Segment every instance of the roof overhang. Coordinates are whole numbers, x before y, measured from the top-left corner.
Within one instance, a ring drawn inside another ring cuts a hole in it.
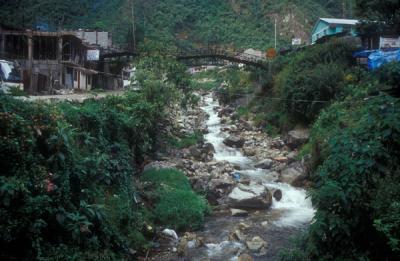
[[[94,70],[83,67],[72,62],[64,61],[65,62],[61,62],[66,66],[82,72],[89,75],[95,75],[101,73],[98,71]]]

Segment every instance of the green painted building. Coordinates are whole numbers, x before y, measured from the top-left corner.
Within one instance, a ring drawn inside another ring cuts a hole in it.
[[[323,38],[335,35],[348,35],[357,36],[356,26],[359,21],[358,20],[348,19],[323,18],[322,18],[319,18],[312,31],[311,43],[313,44]]]

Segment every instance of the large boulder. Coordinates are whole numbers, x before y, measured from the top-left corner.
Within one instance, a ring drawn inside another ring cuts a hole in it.
[[[266,160],[263,160],[259,162],[254,166],[257,168],[266,169],[270,169],[273,165],[273,160],[269,159],[264,159]]]
[[[206,193],[206,197],[210,204],[216,205],[219,204],[219,200],[226,198],[226,197],[232,189],[232,188],[235,184],[235,182],[231,179],[225,179],[220,178],[216,179],[212,179],[210,180],[206,183],[206,187],[204,192]]]
[[[198,148],[196,147],[198,146],[192,146],[189,148],[189,152],[191,157],[192,158],[196,160],[201,160],[203,155],[202,151]]]
[[[234,136],[230,136],[224,140],[223,143],[227,146],[237,148],[242,148],[245,142],[245,141],[242,137]]]
[[[232,192],[228,196],[228,203],[231,207],[235,208],[246,209],[266,209],[270,207],[272,203],[272,196],[269,190],[265,186],[256,184],[251,182],[249,185],[240,184],[232,190]]]
[[[310,133],[308,129],[294,129],[296,130],[289,131],[286,138],[286,143],[289,148],[294,149],[295,149],[306,143],[308,141],[310,134]]]
[[[213,145],[214,144],[209,143],[205,143],[202,147],[203,152],[205,152],[207,154],[211,154],[215,153],[215,149]]]
[[[292,181],[291,185],[295,187],[306,187],[310,185],[310,183],[308,175],[305,173],[302,174],[298,176]]]
[[[297,178],[303,174],[301,171],[293,167],[289,167],[281,171],[281,175],[280,176],[279,181],[283,183],[292,184]]]

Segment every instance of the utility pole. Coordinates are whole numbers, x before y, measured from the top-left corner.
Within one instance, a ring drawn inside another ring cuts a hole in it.
[[[343,14],[342,12],[342,18],[346,18],[346,1],[344,0],[342,2],[342,10]]]
[[[274,30],[275,28],[274,33],[274,47],[276,51],[277,45],[277,20],[275,17],[274,24]]]
[[[131,7],[132,23],[132,27],[133,43],[133,52],[136,48],[136,41],[135,30],[136,32],[135,27],[135,23],[134,6],[134,0],[131,0]]]
[[[352,0],[349,0],[349,18],[353,19],[353,4]]]

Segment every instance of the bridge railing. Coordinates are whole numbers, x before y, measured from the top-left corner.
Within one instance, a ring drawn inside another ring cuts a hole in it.
[[[184,50],[182,49],[177,51],[177,57],[191,57],[212,56],[219,56],[237,58],[235,59],[252,62],[254,63],[263,62],[267,60],[265,57],[261,57],[256,55],[250,54],[244,52],[236,51],[232,51],[220,48],[201,48],[197,49],[188,49]]]

